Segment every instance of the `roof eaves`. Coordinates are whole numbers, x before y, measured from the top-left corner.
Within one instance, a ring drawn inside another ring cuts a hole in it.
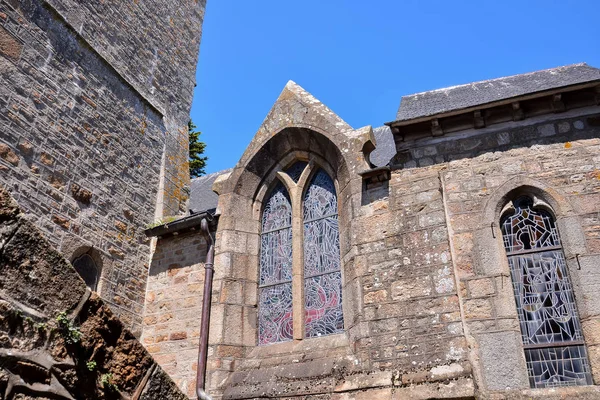
[[[520,101],[543,97],[562,92],[582,89],[596,86],[600,83],[600,79],[577,84],[563,86],[549,89],[506,98],[495,101],[483,103],[463,108],[449,110],[445,112],[433,113],[413,118],[403,119],[399,119],[384,123],[384,125],[391,127],[409,125],[430,120],[434,118],[441,118],[461,114],[472,111],[479,110],[512,103],[518,100]]]
[[[144,234],[148,237],[161,237],[194,229],[200,225],[203,219],[207,219],[211,227],[215,227],[217,222],[218,217],[215,213],[215,209],[197,212],[174,221],[170,222],[144,230]]]

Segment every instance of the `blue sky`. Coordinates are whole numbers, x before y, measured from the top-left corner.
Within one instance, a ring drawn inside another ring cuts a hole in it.
[[[208,0],[197,72],[197,81],[191,115],[202,134],[201,139],[207,143],[208,173],[232,167],[236,164],[288,80],[293,80],[315,96],[355,128],[368,125],[379,126],[394,119],[402,95],[449,86],[581,62],[600,67],[600,2],[596,0],[535,0],[481,1],[373,0],[369,2],[349,0],[309,0],[297,1],[275,0],[242,1],[238,0]]]

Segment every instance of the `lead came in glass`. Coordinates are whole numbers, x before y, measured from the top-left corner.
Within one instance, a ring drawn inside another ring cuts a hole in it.
[[[580,323],[558,233],[552,216],[547,211],[534,209],[532,200],[527,197],[521,197],[514,202],[515,212],[502,222],[502,233],[510,267],[531,387],[536,388],[562,386],[585,385],[592,383],[590,371]]]
[[[333,181],[323,170],[319,170],[313,178],[305,194],[303,204],[304,228],[304,266],[305,288],[305,317],[306,337],[314,337],[343,332],[342,298],[340,264],[339,232],[337,210],[337,200]]]
[[[291,340],[293,336],[292,303],[292,237],[291,220],[292,214],[289,196],[283,184],[278,183],[267,200],[262,217],[262,226],[260,260],[258,328],[259,344],[265,344]]]

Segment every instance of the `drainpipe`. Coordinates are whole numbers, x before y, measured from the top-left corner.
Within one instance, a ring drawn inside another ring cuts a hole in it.
[[[212,400],[210,396],[204,391],[205,387],[206,365],[207,361],[208,341],[209,325],[212,290],[212,283],[214,270],[213,266],[214,260],[214,241],[209,229],[208,219],[204,218],[201,221],[201,231],[207,243],[208,247],[205,265],[205,272],[204,289],[201,321],[199,347],[196,386],[196,393],[199,400]]]

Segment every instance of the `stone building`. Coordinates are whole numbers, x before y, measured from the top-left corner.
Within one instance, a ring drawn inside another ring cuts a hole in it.
[[[125,398],[142,399],[185,398],[137,341],[141,335],[151,242],[143,233],[145,226],[166,215],[176,215],[185,210],[189,186],[187,130],[206,0],[83,1],[69,0],[0,0],[0,398],[118,398],[115,389]],[[84,283],[66,261],[70,261],[85,279]],[[7,196],[9,191],[23,214]],[[98,295],[91,295],[85,284]]]
[[[0,184],[9,189],[18,203],[62,254],[72,262],[85,254],[81,267],[92,273],[88,281],[126,325],[139,337],[141,330],[150,241],[142,234],[144,226],[165,215],[175,215],[185,208],[189,178],[187,167],[187,127],[194,86],[205,1],[192,0],[127,2],[80,2],[72,0],[1,0],[0,5]]]
[[[148,277],[142,342],[179,385],[190,393],[195,377],[207,244],[193,218],[199,214],[212,216],[215,250],[206,387],[213,398],[234,399],[277,398],[287,399],[574,398],[600,398],[600,322],[600,71],[585,63],[405,96],[394,120],[379,127],[354,128],[292,81],[287,84],[238,163],[230,170],[192,180],[188,217],[147,231],[158,238]]]
[[[0,396],[6,398],[179,399],[196,397],[196,376],[207,370],[203,388],[215,399],[403,399],[600,398],[600,283],[600,70],[580,64],[405,96],[394,120],[379,127],[354,128],[293,82],[287,84],[238,163],[231,169],[189,181],[187,169],[187,129],[205,2],[201,0],[110,2],[79,2],[71,0],[0,0]],[[207,362],[198,356],[203,307],[210,305]],[[205,268],[214,250],[214,279],[205,281]],[[179,219],[147,229],[148,224],[174,214]],[[212,281],[210,296],[202,293]]]

